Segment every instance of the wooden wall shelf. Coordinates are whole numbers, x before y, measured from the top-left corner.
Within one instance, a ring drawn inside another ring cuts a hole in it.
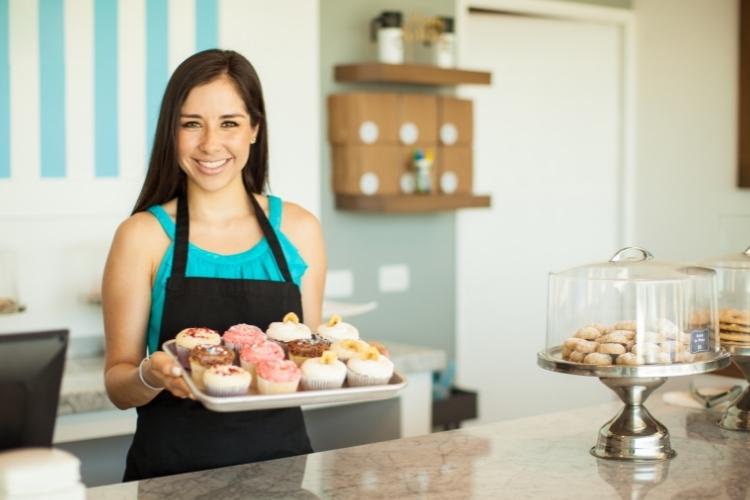
[[[346,64],[334,66],[334,74],[336,82],[362,82],[401,83],[427,85],[489,84],[491,83],[491,73],[482,71],[454,69],[443,68],[431,65],[415,64],[390,64],[370,62],[368,63]]]
[[[432,194],[427,195],[423,194],[379,196],[353,195],[335,194],[336,209],[361,212],[382,213],[419,213],[452,210],[463,208],[478,208],[491,206],[491,197],[487,195],[461,194],[448,195]]]

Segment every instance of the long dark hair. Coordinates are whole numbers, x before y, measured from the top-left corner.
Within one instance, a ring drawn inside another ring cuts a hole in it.
[[[251,63],[239,53],[229,50],[210,49],[194,54],[181,63],[173,73],[167,85],[162,101],[147,173],[133,213],[140,212],[156,204],[162,204],[178,196],[184,195],[186,190],[186,174],[181,170],[177,157],[177,135],[181,109],[190,91],[195,87],[209,82],[222,75],[226,75],[231,78],[248,111],[253,126],[259,125],[258,135],[242,174],[245,188],[249,193],[262,193],[267,181],[268,165],[268,133],[262,88],[257,74]]]

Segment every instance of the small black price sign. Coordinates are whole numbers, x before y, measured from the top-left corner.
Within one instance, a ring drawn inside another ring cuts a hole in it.
[[[696,353],[705,352],[709,350],[709,329],[707,328],[698,330],[694,330],[691,332],[690,351],[692,353]]]

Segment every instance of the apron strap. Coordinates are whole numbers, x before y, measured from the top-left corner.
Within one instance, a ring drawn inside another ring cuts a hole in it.
[[[188,253],[189,229],[189,214],[186,196],[179,196],[178,201],[176,219],[175,241],[174,245],[172,276],[181,278],[185,276]],[[250,198],[260,227],[272,251],[285,282],[292,282],[287,261],[282,250],[276,234],[254,195],[250,194]]]
[[[259,204],[254,195],[251,192],[250,198],[254,207],[257,219],[272,251],[278,267],[281,272],[283,277],[286,282],[292,282],[291,274],[290,274],[287,262],[282,250],[276,234],[271,226],[269,221]]]
[[[185,276],[187,260],[189,235],[189,213],[186,195],[178,198],[176,218],[175,241],[174,245],[173,260],[172,276],[181,278]]]

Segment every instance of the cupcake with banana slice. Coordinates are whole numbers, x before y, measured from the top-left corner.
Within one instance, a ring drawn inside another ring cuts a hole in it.
[[[338,360],[336,354],[331,351],[324,351],[320,357],[312,358],[305,361],[301,367],[301,383],[304,390],[319,390],[334,389],[342,387],[347,374],[347,370],[346,366],[342,361]]]
[[[300,322],[298,317],[293,311],[285,315],[281,322],[272,322],[267,329],[266,334],[269,339],[284,343],[296,340],[312,338],[312,332],[305,324]]]
[[[393,363],[387,358],[381,355],[377,349],[373,347],[369,347],[365,352],[348,360],[347,365],[347,381],[350,386],[358,386],[381,385],[387,384],[393,375],[394,367]]]
[[[332,342],[347,339],[359,339],[359,333],[356,327],[343,321],[341,316],[337,314],[332,314],[329,319],[328,322],[321,325],[317,328],[317,333],[322,337]]]

